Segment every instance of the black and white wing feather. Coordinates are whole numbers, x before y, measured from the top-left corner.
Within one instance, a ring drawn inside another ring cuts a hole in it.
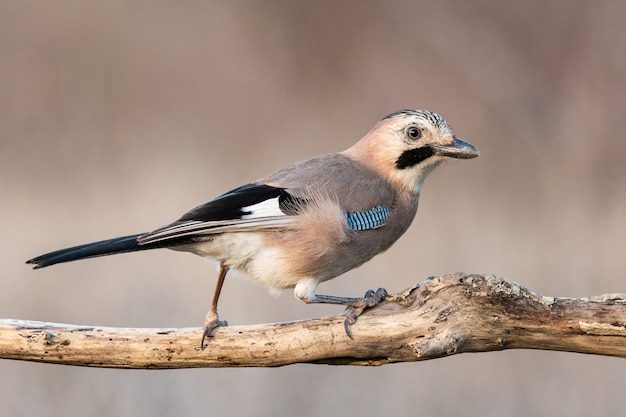
[[[151,232],[138,236],[138,243],[142,245],[171,240],[179,241],[183,237],[197,237],[226,232],[239,232],[266,229],[277,229],[288,227],[293,221],[299,207],[305,204],[304,200],[292,196],[283,188],[275,187],[263,184],[251,183],[232,190],[212,200],[189,211],[178,220],[170,224]]]

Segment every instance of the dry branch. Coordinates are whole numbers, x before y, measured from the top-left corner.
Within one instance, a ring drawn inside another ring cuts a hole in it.
[[[626,358],[626,296],[617,294],[583,299],[558,298],[539,296],[513,282],[492,276],[452,274],[430,279],[388,299],[375,308],[365,312],[352,327],[353,341],[345,335],[341,316],[286,323],[218,328],[205,349],[199,349],[202,328],[164,329],[139,329],[80,326],[6,319],[0,321],[0,358],[85,366],[148,369],[210,367],[281,366],[296,363],[370,365],[425,360],[466,352],[483,352],[519,348],[565,351],[614,356]]]

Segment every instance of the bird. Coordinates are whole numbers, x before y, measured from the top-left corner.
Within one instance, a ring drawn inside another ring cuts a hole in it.
[[[431,172],[447,160],[476,158],[479,154],[478,148],[458,138],[443,117],[432,111],[404,109],[385,116],[358,142],[344,151],[314,157],[279,170],[265,177],[231,190],[206,203],[192,209],[173,222],[152,231],[99,241],[50,252],[26,261],[37,269],[60,263],[115,254],[161,248],[189,252],[218,262],[219,269],[216,286],[210,308],[205,318],[200,346],[204,347],[216,328],[228,325],[218,317],[218,301],[227,273],[234,269],[274,290],[293,289],[295,297],[307,303],[323,303],[341,305],[346,308],[344,326],[346,334],[352,339],[351,327],[363,311],[380,303],[388,294],[384,289],[368,290],[363,297],[344,297],[317,293],[318,285],[357,267],[390,248],[408,229],[416,214],[422,186]]]

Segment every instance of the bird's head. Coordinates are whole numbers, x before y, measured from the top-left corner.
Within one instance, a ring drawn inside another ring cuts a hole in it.
[[[401,110],[390,114],[384,118],[362,139],[356,144],[343,153],[369,166],[393,183],[398,186],[419,192],[427,176],[438,166],[450,158],[461,159],[469,159],[479,156],[479,151],[474,146],[456,137],[453,131],[444,119],[439,115],[433,112],[422,110]]]

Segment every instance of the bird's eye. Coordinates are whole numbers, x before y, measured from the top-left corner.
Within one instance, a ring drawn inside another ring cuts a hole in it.
[[[422,133],[420,129],[416,127],[412,126],[414,127],[409,127],[406,132],[407,137],[412,140],[416,140],[420,138]]]

